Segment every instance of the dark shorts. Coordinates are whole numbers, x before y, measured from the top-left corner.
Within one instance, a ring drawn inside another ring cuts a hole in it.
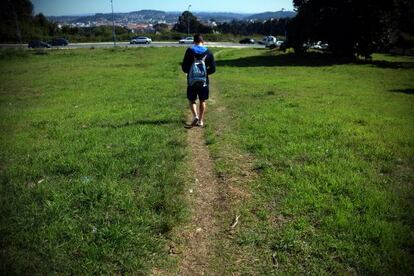
[[[192,102],[195,102],[197,98],[197,96],[200,101],[204,101],[208,99],[209,97],[209,88],[208,86],[204,87],[194,87],[188,86],[187,89],[187,99]]]

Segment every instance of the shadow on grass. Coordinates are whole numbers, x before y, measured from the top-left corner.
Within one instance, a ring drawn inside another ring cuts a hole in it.
[[[147,119],[149,120],[142,119],[141,120],[129,121],[122,123],[117,123],[119,124],[114,123],[110,124],[104,124],[100,125],[100,127],[107,128],[120,128],[132,126],[137,125],[150,125],[157,126],[175,124],[180,124],[183,122],[180,120],[169,120],[163,119],[157,120],[153,120]]]
[[[226,60],[220,60],[216,61],[217,66],[246,67],[290,66],[303,66],[316,67],[337,65],[344,64],[368,64],[382,68],[390,68],[394,69],[401,68],[414,68],[414,62],[393,62],[381,60],[377,61],[367,60],[368,61],[352,58],[343,58],[324,53],[311,52],[301,56],[296,55],[293,53],[273,55],[266,55],[250,56],[236,59]]]
[[[409,94],[414,95],[414,89],[394,89],[392,90],[388,90],[391,92],[398,93]]]

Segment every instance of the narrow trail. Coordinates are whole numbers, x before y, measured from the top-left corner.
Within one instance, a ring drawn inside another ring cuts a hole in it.
[[[213,162],[211,158],[204,138],[204,129],[197,127],[188,130],[188,136],[187,140],[190,148],[191,160],[190,164],[194,173],[194,184],[190,187],[190,191],[193,196],[192,209],[192,216],[190,222],[182,233],[185,245],[185,248],[182,253],[182,257],[178,272],[179,275],[206,275],[208,269],[210,257],[212,253],[212,240],[218,229],[216,221],[214,208],[219,198],[219,190],[218,183],[213,168]]]
[[[180,259],[177,271],[177,275],[220,275],[224,264],[221,259],[223,252],[217,252],[224,249],[222,245],[218,247],[218,241],[223,241],[227,232],[226,231],[232,219],[233,214],[230,214],[230,208],[231,202],[237,202],[244,197],[234,191],[238,189],[231,189],[233,183],[236,178],[230,179],[223,177],[219,178],[214,171],[214,163],[206,144],[204,128],[195,127],[188,130],[187,141],[189,148],[189,155],[188,169],[193,173],[189,178],[193,180],[188,192],[191,214],[191,218],[184,228],[182,228],[178,234],[181,245],[179,251]],[[219,112],[226,121],[230,120],[226,112],[222,111],[227,109],[221,103],[218,89],[213,81],[211,88],[211,98],[208,103],[207,116],[207,125],[209,122],[209,112]],[[215,121],[215,125],[221,131],[226,128],[226,124]],[[216,52],[216,58],[228,49]]]
[[[219,232],[219,223],[216,210],[219,201],[224,200],[220,195],[220,181],[218,180],[213,168],[214,164],[205,141],[203,128],[195,127],[188,130],[187,142],[190,150],[190,160],[189,164],[190,168],[193,173],[193,184],[190,189],[192,208],[192,215],[190,221],[181,233],[184,242],[184,246],[178,270],[179,275],[210,275],[213,273],[209,269],[210,262],[214,256],[214,238]],[[219,54],[227,50],[221,50],[215,53],[216,59]],[[211,89],[213,93],[217,93],[217,89]]]

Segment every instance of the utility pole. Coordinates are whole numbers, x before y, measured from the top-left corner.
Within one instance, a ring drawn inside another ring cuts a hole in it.
[[[191,3],[188,7],[187,14],[187,21],[188,33],[188,37],[190,34],[190,11]]]
[[[113,37],[114,47],[116,47],[116,37],[115,28],[114,15],[113,4],[113,0],[111,0],[112,17],[112,23],[113,23],[112,25],[113,29],[112,27]]]

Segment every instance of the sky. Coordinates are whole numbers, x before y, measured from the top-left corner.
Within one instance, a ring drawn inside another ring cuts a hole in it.
[[[114,12],[127,12],[145,9],[152,9],[166,11],[181,11],[186,10],[191,3],[190,11],[211,11],[249,13],[258,13],[268,11],[278,11],[283,8],[286,10],[293,10],[292,0],[206,0],[200,0],[196,1],[188,0],[113,0]],[[110,0],[32,0],[34,7],[34,12],[37,13],[41,12],[47,16],[72,15],[103,13],[111,12],[111,5]]]

